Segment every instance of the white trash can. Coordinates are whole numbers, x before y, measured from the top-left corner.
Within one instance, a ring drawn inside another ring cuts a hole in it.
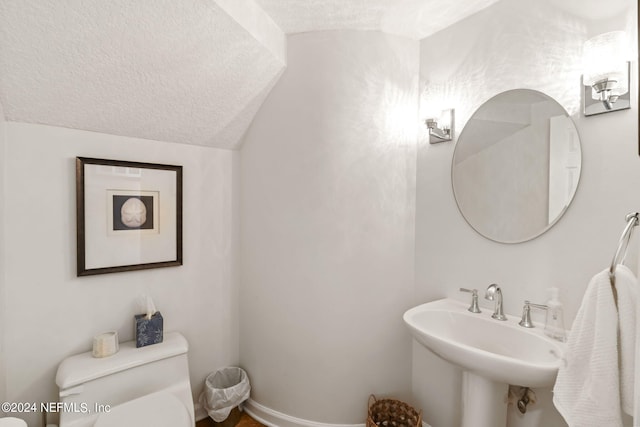
[[[247,374],[243,369],[236,367],[227,367],[208,375],[205,381],[204,390],[200,396],[199,401],[212,419],[217,422],[221,422],[227,419],[233,408],[238,407],[241,409],[241,404],[250,397],[250,382]]]

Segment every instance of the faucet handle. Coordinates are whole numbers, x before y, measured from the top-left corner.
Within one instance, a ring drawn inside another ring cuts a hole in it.
[[[520,326],[527,328],[533,328],[535,327],[531,320],[530,311],[531,307],[539,309],[544,309],[545,311],[549,307],[546,305],[532,303],[526,299],[524,302],[522,317],[521,321],[519,323]]]
[[[481,313],[481,311],[478,304],[478,290],[476,289],[472,289],[460,288],[458,289],[462,292],[472,293],[472,299],[471,306],[467,310],[473,313]]]

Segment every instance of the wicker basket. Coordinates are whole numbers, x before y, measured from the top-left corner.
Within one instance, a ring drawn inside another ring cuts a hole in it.
[[[370,395],[368,402],[368,414],[366,427],[422,427],[422,412],[415,409],[406,403],[395,399],[383,399],[377,400],[374,395]]]

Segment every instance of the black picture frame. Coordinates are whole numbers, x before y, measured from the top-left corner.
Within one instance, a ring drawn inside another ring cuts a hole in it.
[[[77,272],[77,276],[84,276],[177,266],[183,265],[182,174],[182,166],[82,157],[76,157]]]

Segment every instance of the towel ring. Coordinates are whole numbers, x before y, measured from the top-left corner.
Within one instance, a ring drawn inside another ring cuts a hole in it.
[[[619,243],[611,264],[609,275],[612,287],[615,287],[615,271],[618,264],[624,261],[631,235],[633,227],[639,225],[640,212],[632,212],[627,214],[625,218],[627,224],[620,238]]]

